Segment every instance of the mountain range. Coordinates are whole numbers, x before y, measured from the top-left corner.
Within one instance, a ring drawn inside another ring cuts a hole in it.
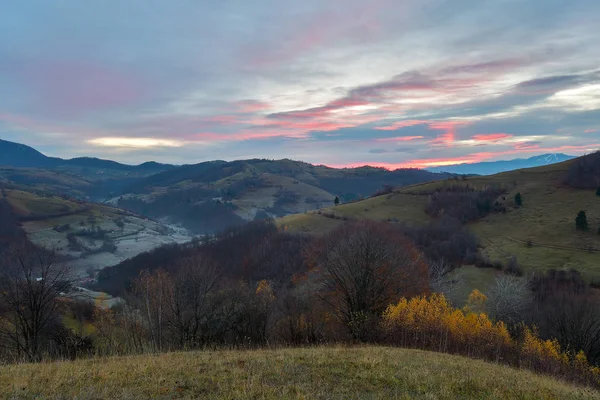
[[[391,188],[444,179],[459,174],[492,174],[502,171],[549,164],[573,158],[563,154],[550,154],[525,159],[450,166],[428,169],[398,169],[393,171],[368,166],[342,169],[284,159],[280,160],[259,159],[228,161],[219,160],[179,166],[149,162],[134,166],[113,161],[87,157],[68,159],[49,157],[26,145],[0,140],[0,187],[24,190],[39,195],[59,195],[86,201],[103,202],[169,223],[178,224],[195,233],[212,233],[226,226],[240,224],[246,221],[271,217],[275,218],[310,211],[331,205],[336,197],[345,203],[368,197]]]
[[[520,158],[517,159],[464,164],[460,164],[428,168],[426,169],[433,172],[443,172],[468,175],[491,175],[518,169],[538,167],[563,162],[575,158],[574,156],[558,153],[540,155],[524,159]]]

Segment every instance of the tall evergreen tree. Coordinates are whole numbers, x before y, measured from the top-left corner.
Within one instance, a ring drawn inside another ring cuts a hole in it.
[[[336,196],[334,200],[334,204],[335,206],[339,205],[340,201],[338,196]]]
[[[576,224],[576,229],[579,230],[583,231],[587,231],[589,227],[588,225],[587,216],[585,211],[580,211],[577,216],[575,220]]]
[[[514,201],[515,199],[515,204],[517,207],[521,207],[523,203],[523,199],[521,194],[519,191],[515,196]]]

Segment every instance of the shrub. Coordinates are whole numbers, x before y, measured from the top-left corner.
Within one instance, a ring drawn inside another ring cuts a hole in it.
[[[499,187],[487,187],[482,190],[478,190],[468,185],[454,185],[452,186],[439,189],[430,195],[428,203],[425,210],[428,215],[435,217],[445,215],[459,220],[463,223],[481,218],[492,212],[501,212],[505,210],[502,205],[496,203],[496,199],[507,190]]]
[[[507,264],[505,269],[505,273],[516,276],[523,276],[524,273],[522,268],[518,263],[517,259],[514,255],[513,257],[511,257]]]
[[[454,266],[459,266],[465,263],[470,264],[474,264],[479,242],[476,236],[459,221],[447,216],[445,216],[424,226],[401,226],[402,231],[415,242],[421,251],[426,255],[429,260],[446,260]]]

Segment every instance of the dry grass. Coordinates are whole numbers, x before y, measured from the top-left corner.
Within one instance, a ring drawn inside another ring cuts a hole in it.
[[[39,364],[10,365],[0,368],[0,391],[7,398],[139,399],[143,398],[280,399],[284,398],[305,399],[358,398],[367,399],[600,399],[600,393],[591,389],[574,386],[529,372],[457,356],[415,350],[381,347],[323,347],[317,348],[241,351],[212,351],[164,354],[152,356],[136,356]]]

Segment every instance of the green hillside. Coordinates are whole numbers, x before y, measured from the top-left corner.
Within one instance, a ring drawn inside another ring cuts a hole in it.
[[[600,235],[595,234],[600,224],[600,199],[593,189],[587,190],[574,189],[563,182],[571,161],[549,166],[512,171],[491,176],[474,177],[458,180],[448,179],[401,188],[390,194],[303,214],[288,216],[279,220],[278,224],[289,230],[321,233],[329,230],[346,218],[366,218],[395,221],[414,225],[426,223],[432,218],[424,212],[431,193],[438,188],[456,185],[468,185],[479,189],[495,186],[504,188],[507,192],[496,200],[506,209],[506,213],[492,213],[467,225],[481,238],[484,252],[494,259],[506,260],[513,255],[517,256],[520,264],[528,271],[570,268],[578,269],[591,279],[600,278]],[[575,228],[575,217],[580,210],[586,211],[590,228],[589,232],[578,232]],[[523,195],[523,207],[517,208],[514,204],[514,195],[519,192]]]
[[[152,398],[269,399],[330,399],[334,398],[393,399],[600,399],[600,393],[591,389],[575,386],[526,371],[462,357],[416,350],[370,346],[366,347],[325,347],[290,349],[235,351],[210,351],[110,358],[97,358],[67,362],[32,364],[17,364],[0,367],[0,391],[5,398],[22,399],[30,398],[127,399]]]

